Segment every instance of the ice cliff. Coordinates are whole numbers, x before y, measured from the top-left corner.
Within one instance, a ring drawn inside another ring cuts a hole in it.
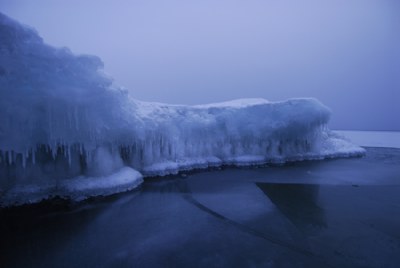
[[[45,44],[36,31],[15,21],[0,13],[0,206],[30,202],[57,195],[79,199],[89,196],[107,194],[134,188],[142,181],[142,176],[163,175],[183,170],[228,164],[237,165],[261,164],[310,159],[320,159],[332,157],[345,157],[363,154],[363,150],[329,131],[326,126],[330,116],[330,110],[315,99],[294,99],[281,102],[269,102],[263,99],[246,99],[223,103],[197,106],[172,105],[143,102],[134,99],[129,93],[114,85],[111,78],[102,73],[103,62],[96,56],[74,55],[66,48],[56,48]]]

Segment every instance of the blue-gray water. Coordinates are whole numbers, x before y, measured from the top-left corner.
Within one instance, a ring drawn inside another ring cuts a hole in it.
[[[398,267],[400,257],[400,149],[380,148],[367,148],[367,157],[360,158],[302,162],[281,166],[244,169],[230,168],[157,179],[147,180],[140,189],[108,198],[92,200],[81,204],[68,205],[56,201],[38,206],[0,211],[0,267]]]

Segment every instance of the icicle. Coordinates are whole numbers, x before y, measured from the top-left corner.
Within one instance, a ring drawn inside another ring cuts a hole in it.
[[[92,159],[91,158],[90,150],[85,150],[86,158],[86,162],[90,162],[88,161]]]
[[[54,144],[53,144],[50,149],[51,151],[52,156],[53,160],[56,159],[57,151],[57,146]]]
[[[36,157],[35,159],[36,151],[37,147],[34,148],[36,149],[32,149],[32,164],[35,165],[36,163]]]
[[[79,130],[79,119],[78,112],[77,108],[78,109],[76,105],[74,108],[74,113],[75,129],[78,130]]]
[[[22,165],[25,170],[26,166],[26,163],[27,151],[25,151],[25,152],[21,154],[22,158]]]
[[[70,167],[72,162],[71,155],[71,150],[70,146],[67,146],[67,150],[68,160],[69,167]]]
[[[12,163],[11,154],[10,156],[11,152],[9,151],[7,151],[8,164],[11,165]]]
[[[68,156],[68,152],[66,146],[67,145],[62,144],[61,146],[64,157],[67,158]]]

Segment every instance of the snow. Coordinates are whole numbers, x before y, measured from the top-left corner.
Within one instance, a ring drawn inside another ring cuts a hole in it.
[[[236,107],[237,108],[242,108],[247,107],[252,105],[265,104],[270,102],[266,100],[261,98],[248,98],[246,99],[240,99],[234,100],[218,103],[214,103],[194,106],[194,107],[203,108],[221,108],[225,107],[230,108]]]
[[[350,131],[338,130],[334,132],[349,138],[347,139],[361,146],[372,147],[381,147],[400,148],[400,132],[388,131]]]
[[[130,94],[113,83],[112,79],[103,73],[101,60],[95,56],[75,55],[65,48],[55,48],[44,43],[35,30],[20,24],[0,13],[0,205],[18,203],[22,194],[25,200],[35,200],[54,195],[67,196],[77,199],[100,193],[109,193],[137,187],[141,180],[141,176],[149,176],[173,174],[179,171],[223,165],[247,165],[362,155],[364,150],[326,128],[330,115],[330,110],[316,99],[295,99],[279,102],[269,102],[263,99],[244,99],[216,104],[190,106],[143,102],[134,99]]]

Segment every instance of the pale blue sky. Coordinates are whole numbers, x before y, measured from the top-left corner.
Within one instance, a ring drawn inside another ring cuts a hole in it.
[[[232,0],[171,0],[167,1],[141,0],[68,0],[0,0],[0,11],[17,20],[36,28],[47,43],[57,46],[66,46],[76,53],[96,54],[104,60],[106,72],[115,78],[116,82],[130,90],[137,99],[171,103],[196,104],[251,97],[261,97],[271,100],[281,100],[293,97],[316,97],[333,110],[331,127],[337,129],[400,130],[400,30],[400,0],[308,0],[304,1],[250,0],[246,1]]]

